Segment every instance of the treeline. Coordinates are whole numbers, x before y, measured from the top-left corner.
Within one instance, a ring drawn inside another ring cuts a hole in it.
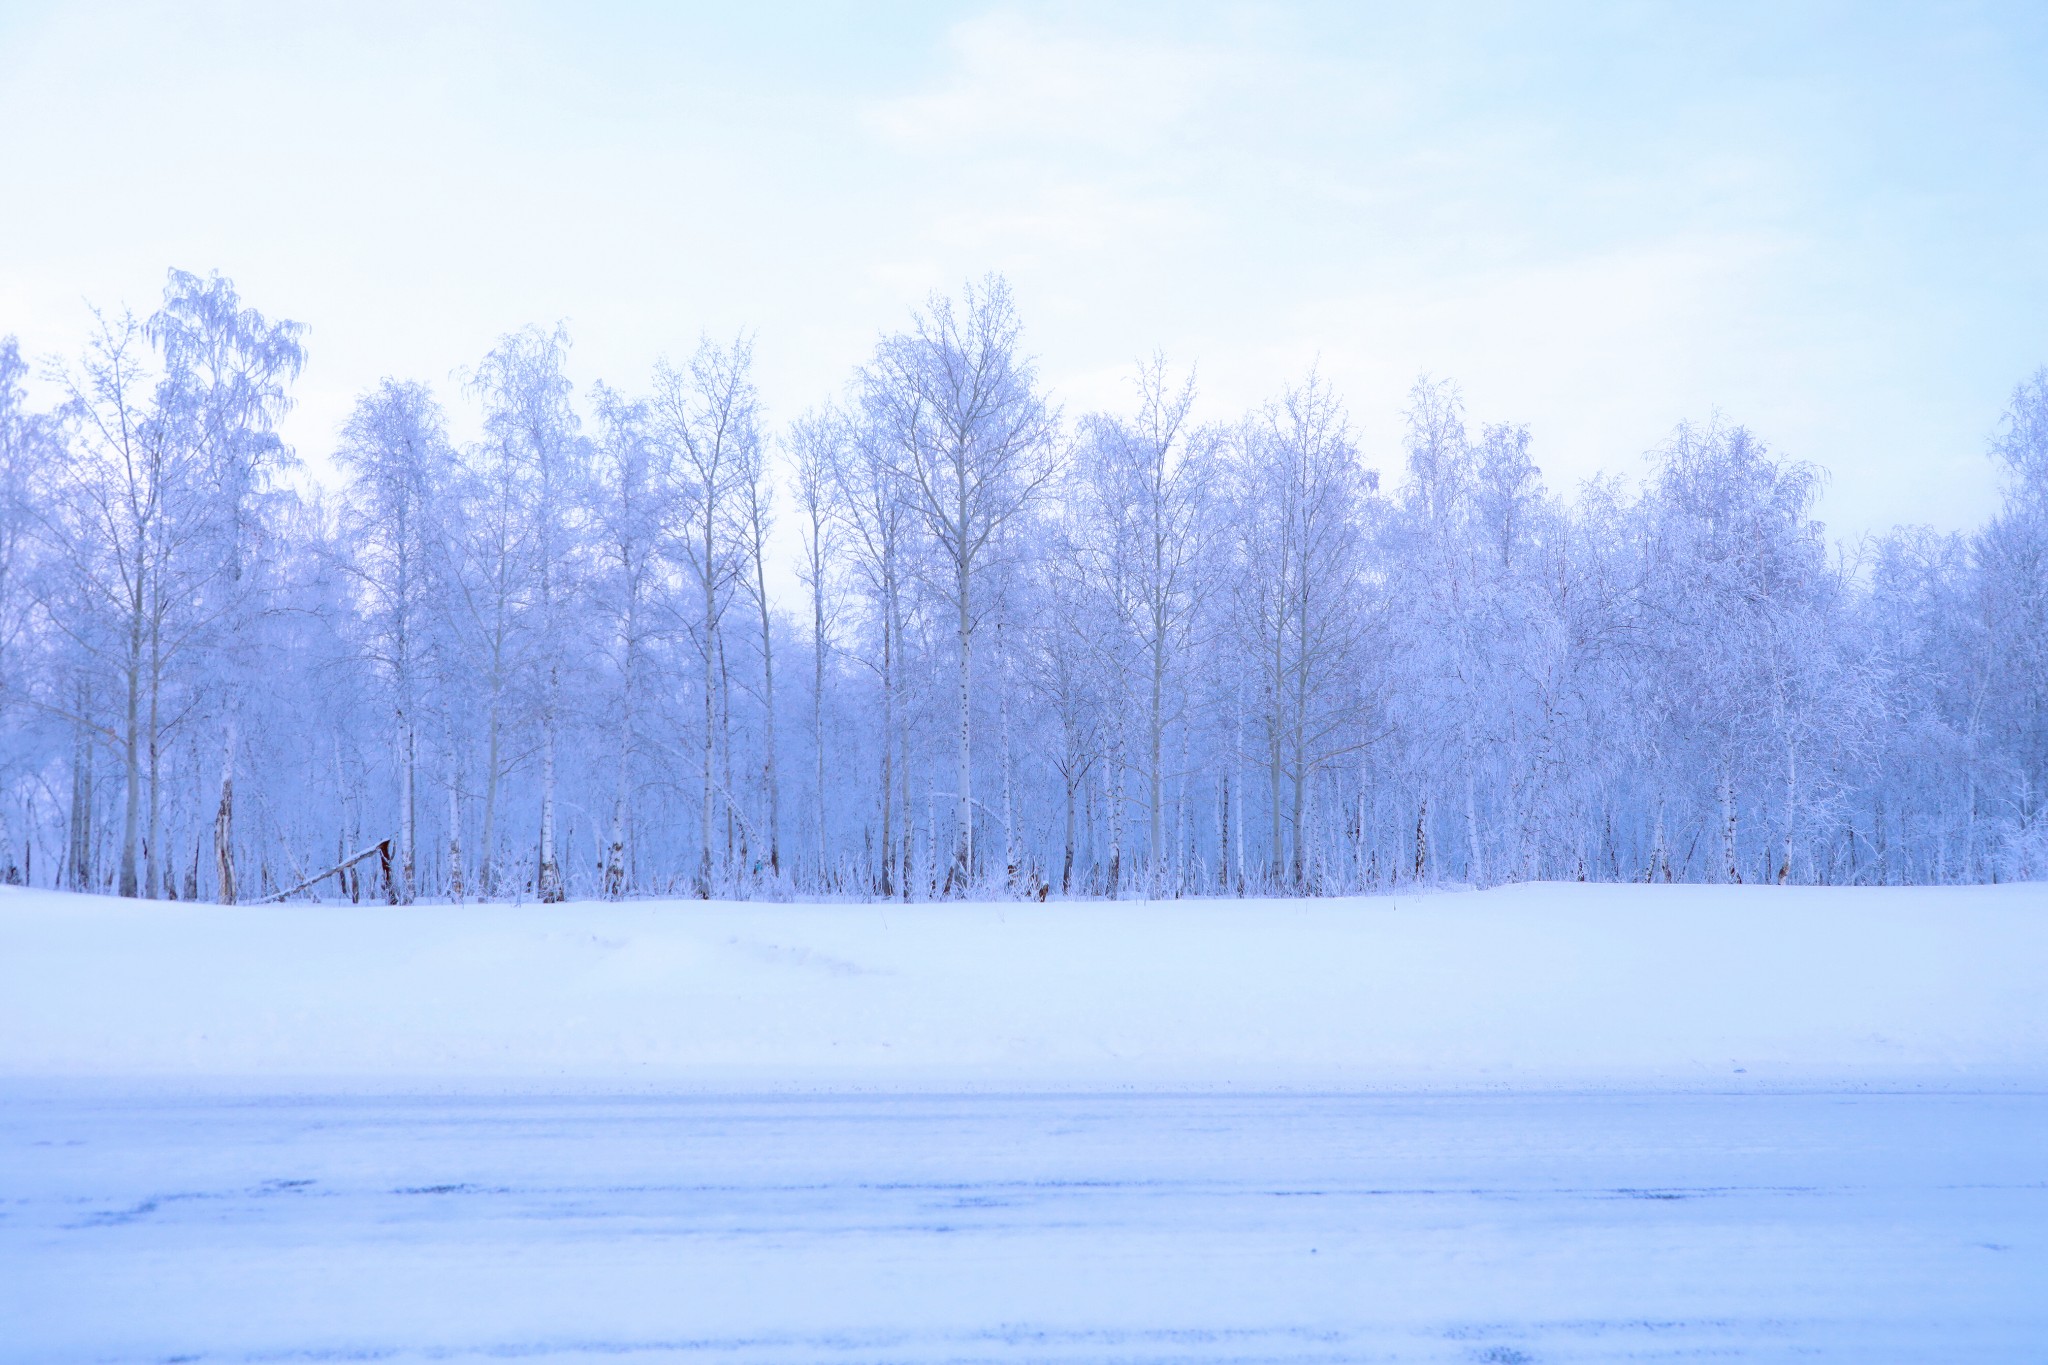
[[[19,347],[0,343],[0,871],[13,882],[179,899],[808,895],[887,898],[1303,894],[1537,878],[1858,883],[1990,881],[2048,872],[2048,370],[2018,388],[1991,453],[2007,471],[2004,510],[1974,536],[1907,529],[1840,549],[1811,515],[1822,476],[1733,425],[1679,426],[1635,489],[1609,478],[1561,496],[1543,485],[1526,426],[1470,421],[1455,385],[1423,379],[1409,393],[1403,449],[1361,453],[1339,397],[1314,373],[1232,422],[1197,423],[1193,375],[1143,363],[1120,411],[1065,415],[1039,383],[1000,278],[930,301],[878,344],[838,397],[779,425],[760,410],[746,340],[709,344],[631,388],[571,385],[561,328],[510,335],[447,390],[391,378],[361,395],[332,449],[339,487],[296,493],[278,425],[306,356],[303,329],[245,306],[229,281],[174,272],[155,313],[98,315],[84,349],[49,370],[62,402],[34,412]],[[442,402],[475,404],[482,438],[453,442]]]

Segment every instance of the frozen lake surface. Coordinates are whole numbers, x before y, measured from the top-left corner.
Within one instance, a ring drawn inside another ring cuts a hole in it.
[[[1181,1361],[2040,1360],[2048,1333],[2048,1095],[2021,1093],[1580,1093],[1378,1096],[1200,1095],[449,1098],[273,1097],[17,1080],[0,1084],[0,1354],[20,1362],[177,1361]]]

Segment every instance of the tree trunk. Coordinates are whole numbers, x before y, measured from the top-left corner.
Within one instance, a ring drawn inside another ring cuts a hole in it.
[[[139,625],[132,641],[126,673],[126,699],[124,723],[123,750],[125,790],[118,890],[121,896],[134,898],[139,892],[137,859],[141,790],[140,735],[140,640]]]
[[[542,775],[539,864],[536,876],[536,897],[543,904],[559,903],[565,899],[565,890],[557,859],[556,836],[556,803],[559,685],[559,665],[551,660],[548,666],[543,720]]]
[[[1063,856],[1060,887],[1063,896],[1069,893],[1076,846],[1076,767],[1070,766],[1064,777],[1065,799]]]
[[[892,826],[896,803],[896,795],[892,763],[895,749],[896,707],[893,647],[893,627],[889,605],[885,600],[882,667],[883,721],[881,737],[880,807],[881,827],[880,869],[880,894],[884,900],[894,894],[896,851]],[[906,884],[908,879],[907,865],[902,873]],[[885,578],[885,598],[889,596]]]
[[[748,832],[737,804],[737,792],[734,778],[731,712],[732,693],[726,649],[721,635],[718,652],[720,684],[719,728],[722,765],[720,781],[725,815],[725,867],[729,879],[736,868],[751,881],[754,869],[750,866]]]
[[[1788,744],[1786,751],[1785,817],[1782,858],[1776,879],[1781,886],[1789,880],[1794,846],[1796,812],[1797,744]]]
[[[815,765],[814,808],[814,873],[822,887],[827,877],[826,806],[825,798],[826,760],[822,699],[825,671],[823,591],[823,570],[821,564],[814,564],[813,581],[814,666],[813,671],[812,720]],[[817,532],[814,527],[814,544],[818,543]]]
[[[214,839],[217,881],[217,901],[230,905],[237,903],[237,886],[234,856],[233,793],[233,778],[236,737],[235,724],[231,721],[227,728],[220,784],[220,795],[214,826]]]
[[[497,895],[495,855],[495,821],[501,777],[501,720],[495,697],[487,719],[485,804],[482,819],[478,857],[479,895],[486,900]]]
[[[1108,770],[1105,774],[1109,845],[1105,887],[1105,895],[1113,901],[1120,898],[1123,849],[1126,770],[1123,725],[1120,711],[1112,746]]]
[[[144,895],[149,898],[158,898],[168,870],[160,850],[162,832],[161,823],[160,700],[162,667],[160,622],[154,619],[151,623],[149,694],[147,718],[148,790],[147,834],[144,847],[145,853]]]
[[[1275,882],[1283,875],[1286,866],[1283,827],[1285,805],[1284,790],[1283,748],[1276,703],[1275,714],[1268,718],[1268,772],[1270,828],[1270,845],[1267,877]]]
[[[1174,848],[1173,873],[1168,889],[1176,899],[1189,884],[1188,871],[1194,857],[1193,846],[1196,837],[1192,828],[1195,819],[1189,813],[1188,789],[1191,770],[1190,738],[1187,725],[1182,725],[1178,767],[1179,772],[1172,840]]]
[[[1002,622],[996,622],[996,644],[999,699],[1001,759],[1000,768],[1006,892],[1012,895],[1016,894],[1019,869],[1019,859],[1015,834],[1011,750],[1011,714],[1009,690],[1009,667]]]
[[[1723,761],[1719,788],[1721,814],[1724,874],[1726,882],[1732,884],[1739,883],[1741,879],[1737,857],[1737,819],[1732,761]]]
[[[610,839],[607,847],[603,879],[604,896],[615,901],[623,898],[626,886],[626,824],[630,790],[630,760],[633,708],[633,655],[629,640],[624,646],[623,682]]]
[[[192,853],[185,877],[183,899],[189,902],[196,902],[199,897],[199,871],[204,837],[202,825],[195,829]]]
[[[1428,802],[1426,798],[1420,803],[1415,830],[1415,840],[1414,875],[1416,883],[1425,885],[1428,879],[1429,851],[1427,828]]]
[[[81,892],[93,890],[93,828],[94,804],[91,735],[82,719],[86,712],[89,693],[81,677],[76,688],[77,715],[82,718],[74,724],[68,851],[65,872],[67,889]]]
[[[715,628],[715,587],[707,564],[705,571],[702,644],[703,720],[701,740],[701,763],[700,856],[696,890],[700,898],[709,899],[712,894],[714,875],[715,764],[717,681],[715,647],[712,635]]]
[[[1295,892],[1301,893],[1306,885],[1309,851],[1307,797],[1308,768],[1304,739],[1297,724],[1294,745],[1294,761],[1291,776],[1291,802],[1292,848],[1291,879]]]
[[[1232,787],[1230,774],[1226,772],[1221,775],[1219,783],[1218,820],[1218,834],[1219,856],[1218,881],[1219,890],[1227,893],[1230,886],[1232,842],[1232,826],[1231,809]]]
[[[458,782],[451,777],[447,790],[449,806],[448,887],[451,900],[461,904],[465,896],[463,849],[461,838],[461,814]]]
[[[765,572],[762,556],[762,534],[757,526],[754,542],[756,596],[759,608],[764,685],[763,698],[763,741],[764,747],[763,772],[768,806],[767,816],[768,866],[771,880],[779,881],[781,874],[779,837],[780,809],[775,729],[775,691],[771,619],[766,593]]]
[[[973,841],[971,707],[972,666],[968,559],[964,541],[966,530],[963,514],[963,543],[959,553],[956,577],[957,607],[957,641],[959,652],[958,689],[957,808],[952,880],[957,876],[958,894],[965,895],[973,874]]]
[[[910,766],[910,717],[900,695],[906,633],[900,587],[892,590],[890,598],[896,644],[896,672],[899,680],[896,713],[896,744],[900,850],[899,855],[899,896],[907,904],[912,896],[915,829]],[[932,851],[936,858],[936,844]]]
[[[400,777],[399,846],[399,896],[403,903],[410,904],[416,899],[417,890],[416,752],[416,738],[408,711],[401,714],[399,724]]]
[[[1156,610],[1154,614],[1149,703],[1147,719],[1147,751],[1148,821],[1147,838],[1148,896],[1158,895],[1163,873],[1162,851],[1164,836],[1163,813],[1163,690],[1166,656],[1164,622]],[[1160,572],[1155,538],[1155,581]]]

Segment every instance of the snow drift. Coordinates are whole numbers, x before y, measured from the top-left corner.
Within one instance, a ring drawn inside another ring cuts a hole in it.
[[[1542,884],[1485,891],[1318,901],[920,905],[640,902],[623,904],[216,907],[14,891],[0,895],[0,1077],[389,1088],[610,1089],[1378,1089],[1827,1085],[2029,1086],[2048,1077],[2048,886],[1845,889]]]

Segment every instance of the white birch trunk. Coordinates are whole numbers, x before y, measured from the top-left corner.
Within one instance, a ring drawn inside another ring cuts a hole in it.
[[[1741,879],[1737,857],[1737,818],[1732,760],[1725,760],[1722,766],[1719,787],[1724,877],[1728,884],[1740,883]]]
[[[237,903],[238,892],[234,854],[233,789],[236,727],[231,719],[226,730],[223,761],[214,829],[214,839],[218,902],[231,905]]]

